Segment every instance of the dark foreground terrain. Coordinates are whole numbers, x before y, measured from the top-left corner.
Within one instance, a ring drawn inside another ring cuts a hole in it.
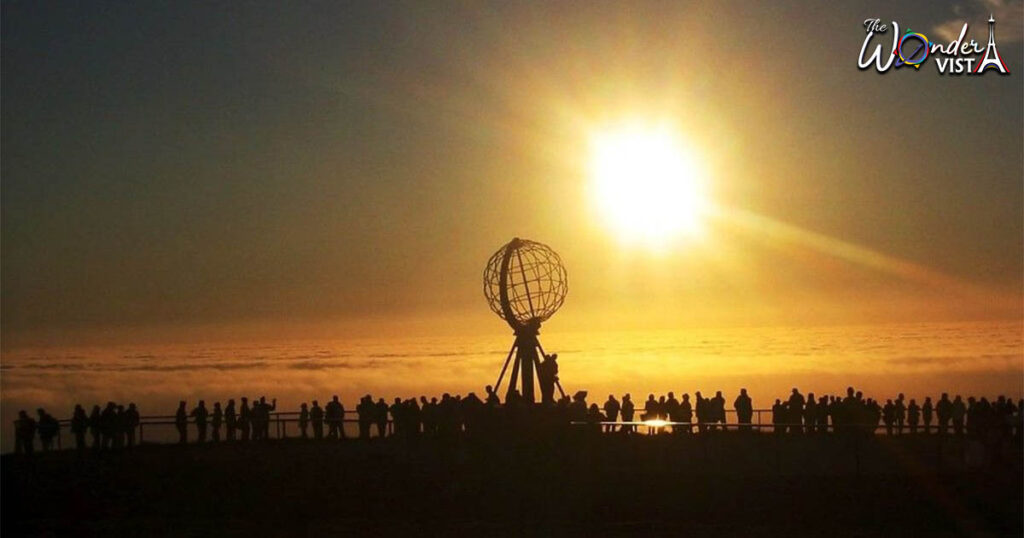
[[[911,437],[850,440],[827,436],[742,435],[733,433],[692,437],[571,435],[537,442],[521,439],[317,442],[294,440],[196,446],[146,446],[122,453],[90,454],[80,460],[73,451],[37,455],[33,463],[7,454],[2,459],[2,536],[234,535],[239,536],[305,535],[402,536],[588,535],[791,536],[1021,536],[1024,501],[1020,442],[985,452],[963,440]]]

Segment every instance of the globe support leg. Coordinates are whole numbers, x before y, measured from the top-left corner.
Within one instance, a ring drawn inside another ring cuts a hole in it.
[[[517,390],[524,401],[533,403],[537,401],[535,389],[535,378],[537,388],[543,383],[540,377],[541,366],[540,357],[544,355],[544,351],[539,342],[536,329],[517,331],[515,340],[509,351],[493,390],[497,393],[511,362],[512,366],[505,397],[507,403],[511,394]],[[554,386],[562,397],[566,397],[564,391],[557,377],[553,381]]]
[[[521,396],[525,401],[532,403],[536,401],[535,383],[535,372],[539,363],[538,353],[539,345],[535,334],[525,333],[516,335],[516,339],[509,352],[493,390],[498,391],[503,380],[510,361],[512,366],[506,393],[506,402],[513,392],[518,388]]]
[[[497,393],[500,389],[500,385],[504,377],[507,370],[509,364],[515,352],[516,347],[514,342],[508,354],[504,363],[498,379],[494,386],[493,390]],[[514,385],[514,380],[510,385]]]
[[[521,372],[521,393],[524,400],[533,404],[536,400],[534,389],[534,366],[538,360],[537,355],[537,349],[538,345],[536,334],[519,334],[516,340],[516,360]]]
[[[510,401],[512,393],[516,390],[519,377],[519,367],[520,367],[518,355],[513,361],[508,388],[506,395],[506,403]],[[517,348],[514,344],[513,349]]]

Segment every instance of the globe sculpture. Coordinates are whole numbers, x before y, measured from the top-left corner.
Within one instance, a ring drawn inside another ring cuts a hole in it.
[[[562,305],[567,293],[567,274],[557,253],[544,244],[515,237],[495,253],[488,262],[484,272],[484,294],[492,311],[507,322],[513,329],[515,338],[494,388],[497,393],[511,361],[512,370],[508,385],[506,399],[519,387],[521,396],[528,402],[536,401],[534,387],[534,372],[544,372],[539,357],[545,356],[538,339],[540,324],[550,318]],[[562,392],[556,377],[551,374],[553,384]],[[545,393],[545,399],[550,399],[550,390]]]

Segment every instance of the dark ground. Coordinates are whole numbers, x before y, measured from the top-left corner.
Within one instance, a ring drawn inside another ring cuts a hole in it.
[[[720,434],[680,439],[672,436],[572,436],[542,442],[461,440],[453,443],[422,439],[414,443],[395,441],[306,442],[295,440],[197,446],[146,446],[119,454],[90,454],[81,462],[72,451],[37,455],[33,464],[10,455],[2,456],[2,536],[240,535],[556,536],[560,535],[817,536],[1021,536],[1024,531],[1022,451],[1019,441],[1002,447],[1002,463],[990,455],[973,468],[972,449],[965,440],[948,439],[941,448],[936,436],[849,440],[833,437]]]

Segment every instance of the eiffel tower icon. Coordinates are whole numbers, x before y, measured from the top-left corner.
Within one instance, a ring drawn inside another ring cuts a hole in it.
[[[1010,74],[996,48],[994,33],[994,28],[995,22],[994,17],[990,13],[989,24],[989,41],[983,59],[978,63],[973,72],[975,74],[981,73],[986,69],[992,67],[998,69],[1001,74]]]

